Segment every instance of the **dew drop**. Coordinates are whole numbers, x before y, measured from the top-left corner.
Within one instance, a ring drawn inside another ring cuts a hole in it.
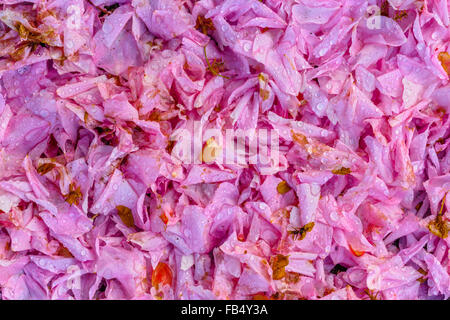
[[[332,211],[330,214],[330,219],[335,222],[338,221],[338,216],[336,211]]]
[[[42,109],[44,110],[41,110],[40,115],[43,117],[47,117],[49,113],[46,109]]]
[[[325,109],[326,106],[325,103],[321,102],[322,103],[317,104],[317,110],[321,111]]]
[[[321,57],[325,55],[327,51],[327,49],[325,48],[323,48],[319,50],[319,56]]]
[[[110,33],[112,31],[112,27],[111,24],[107,23],[104,23],[102,27],[102,31],[105,33]]]
[[[23,67],[18,69],[17,72],[18,74],[22,75],[27,72],[29,71],[30,67],[31,66],[25,66]]]

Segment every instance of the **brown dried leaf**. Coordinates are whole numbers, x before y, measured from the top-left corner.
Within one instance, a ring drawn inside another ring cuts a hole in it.
[[[432,221],[428,224],[428,228],[431,233],[443,239],[445,239],[448,237],[449,225],[448,221],[443,220],[442,215],[437,215],[436,219]]]
[[[131,209],[125,206],[120,205],[116,207],[118,214],[122,221],[126,226],[131,228],[135,226],[134,220]]]
[[[43,163],[45,164],[41,164],[37,169],[37,172],[41,175],[43,175],[49,172],[57,166],[53,163]]]
[[[408,16],[408,15],[407,11],[403,10],[395,14],[394,19],[396,21],[400,21]]]
[[[280,255],[282,254],[277,254],[276,256],[272,257],[271,261],[271,265],[273,272],[273,279],[275,280],[279,280],[285,277],[286,273],[285,271],[285,267],[289,264],[289,261],[288,256]]]
[[[297,133],[292,130],[291,132],[293,140],[297,143],[302,146],[304,146],[308,144],[308,140],[307,140],[306,136],[300,133]]]
[[[431,233],[443,239],[444,239],[448,237],[449,226],[449,222],[443,219],[444,203],[445,205],[446,194],[445,194],[442,200],[440,210],[435,219],[428,224],[428,228]]]
[[[199,30],[204,34],[207,35],[208,31],[214,31],[215,29],[213,22],[211,18],[207,18],[207,19],[202,15],[198,15],[195,28]]]
[[[277,190],[279,194],[284,194],[290,191],[291,189],[291,188],[287,183],[286,181],[281,181],[277,186]]]
[[[68,258],[72,258],[74,257],[71,253],[65,246],[62,245],[61,244],[56,253],[56,255]]]
[[[65,201],[69,203],[70,205],[74,205],[72,204],[78,205],[80,200],[82,197],[82,195],[81,190],[79,186],[75,188],[75,184],[73,183],[71,183],[69,187],[69,193],[65,195],[64,196]]]
[[[69,187],[69,193],[65,195],[64,194],[64,199],[68,204],[73,205],[73,204],[78,205],[79,202],[83,195],[81,194],[81,190],[79,186],[75,188],[75,183],[71,183]]]
[[[440,61],[443,68],[449,76],[450,74],[450,54],[447,52],[440,52],[438,56],[438,60]]]
[[[333,174],[342,175],[346,175],[351,173],[351,172],[350,168],[342,167],[341,168],[333,170],[332,171]]]

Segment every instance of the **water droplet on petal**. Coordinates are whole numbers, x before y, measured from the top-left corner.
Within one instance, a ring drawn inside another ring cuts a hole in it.
[[[105,33],[110,33],[112,30],[112,25],[109,23],[104,23],[102,27],[102,31]]]
[[[22,75],[27,72],[29,71],[30,67],[31,66],[25,66],[23,67],[18,69],[17,72],[18,74]]]
[[[316,109],[317,107],[317,110],[321,111],[325,109],[326,105],[326,104],[322,102],[318,104],[317,103]]]
[[[338,221],[338,216],[336,211],[332,211],[330,214],[330,219],[335,222]]]
[[[327,51],[327,49],[325,48],[323,48],[319,50],[319,56],[321,57],[325,55]]]

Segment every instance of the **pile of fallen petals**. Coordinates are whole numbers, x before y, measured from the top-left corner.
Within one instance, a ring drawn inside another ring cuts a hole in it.
[[[449,229],[450,189],[450,54],[449,1],[443,0],[74,0],[0,0],[0,299],[445,299],[450,297]],[[265,129],[278,134],[278,164],[265,167],[257,163],[220,163],[214,155],[202,160],[204,148],[220,150],[223,146],[212,138],[201,138],[192,163],[180,159],[180,140],[174,139],[178,131],[200,125],[200,129],[233,130]]]

